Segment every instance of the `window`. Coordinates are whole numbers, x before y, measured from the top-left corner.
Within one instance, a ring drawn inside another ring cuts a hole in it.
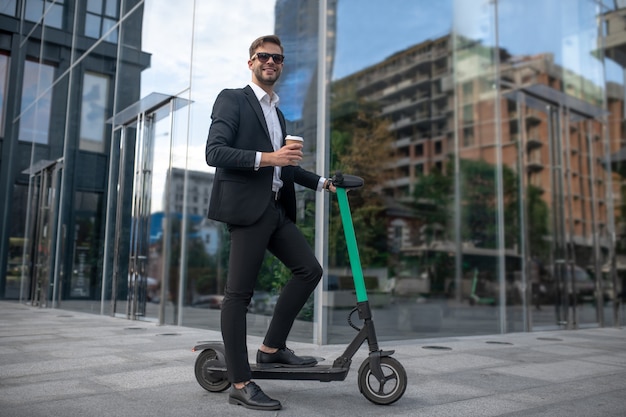
[[[442,141],[438,141],[434,143],[434,154],[437,155],[441,154],[442,152]]]
[[[52,95],[52,85],[54,73],[54,67],[46,64],[29,61],[25,61],[22,91],[21,111],[19,125],[19,140],[24,141],[44,144],[48,144],[48,135],[50,123],[50,119]]]
[[[117,0],[88,0],[85,21],[85,35],[89,37],[98,39],[107,33],[112,28],[116,25],[118,18],[118,4]],[[108,34],[104,39],[109,42],[113,43],[117,42],[118,36],[117,28]]]
[[[473,102],[473,87],[474,87],[472,82],[467,82],[462,85],[462,97],[463,103]]]
[[[8,84],[9,62],[9,57],[1,53],[0,54],[0,137],[4,137],[4,127],[5,123],[4,119],[6,98],[6,89]]]
[[[509,127],[510,141],[513,142],[517,141],[519,138],[519,133],[518,124],[517,120],[510,120],[509,123]]]
[[[424,155],[424,148],[423,144],[416,144],[414,148],[415,153],[415,157],[423,157]]]
[[[463,107],[463,122],[467,124],[468,123],[472,123],[474,118],[474,108],[472,104],[468,104],[464,106]]]
[[[109,86],[109,80],[107,76],[86,72],[83,79],[81,110],[80,141],[80,149],[89,151],[100,152],[104,152],[104,142],[107,101]]]
[[[423,176],[424,174],[424,166],[421,162],[420,164],[416,164],[414,167],[415,176],[418,177]]]
[[[467,147],[468,146],[472,146],[474,142],[474,136],[473,127],[467,127],[463,129],[463,146]]]
[[[26,0],[25,9],[25,19],[32,22],[39,22],[45,14],[44,22],[46,26],[53,27],[58,29],[62,29],[64,0]]]
[[[3,4],[1,5],[0,6],[0,14],[4,14],[12,16],[16,16],[16,6],[17,0],[3,0]]]

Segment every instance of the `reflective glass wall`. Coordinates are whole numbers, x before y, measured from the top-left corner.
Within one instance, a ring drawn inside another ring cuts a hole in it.
[[[578,1],[477,1],[397,2],[395,9],[372,2],[339,2],[337,6],[336,46],[331,83],[330,130],[331,167],[353,172],[366,178],[366,189],[352,197],[357,232],[366,268],[366,283],[384,339],[495,333],[617,324],[620,319],[624,285],[623,26],[618,22],[624,12],[614,2]],[[345,341],[350,337],[343,331],[352,290],[347,260],[340,249],[340,228],[334,205],[330,210],[329,297],[328,341]]]
[[[305,137],[305,168],[327,176],[338,170],[365,178],[365,187],[348,193],[367,288],[380,339],[387,340],[613,325],[620,323],[626,269],[624,179],[624,92],[626,40],[621,5],[608,1],[423,1],[291,0],[236,0],[228,2],[125,0],[13,0],[0,5],[0,239],[0,296],[40,305],[219,330],[219,314],[228,266],[228,234],[224,226],[205,218],[214,172],[205,162],[204,151],[213,101],[222,88],[241,88],[251,80],[247,64],[249,43],[259,35],[277,33],[285,44],[285,68],[277,88],[289,133]],[[340,344],[354,336],[346,320],[356,300],[336,199],[331,195],[299,190],[298,222],[325,268],[324,281],[298,317],[291,339]],[[262,335],[269,323],[276,298],[289,275],[270,255],[263,264],[248,317],[249,334]]]
[[[133,88],[125,88],[123,94],[116,94],[117,29],[98,27],[97,35],[86,27],[87,16],[117,19],[121,13],[118,2],[91,2],[87,5],[64,1],[16,1],[2,4],[3,54],[2,80],[7,82],[3,91],[2,183],[3,203],[3,250],[2,263],[4,297],[17,298],[41,305],[65,305],[66,300],[76,301],[66,306],[76,305],[99,313],[104,246],[103,232],[110,130],[105,122],[112,112],[114,98],[120,103],[134,101]],[[133,77],[138,80],[141,69],[136,65]],[[131,70],[126,76],[133,79]]]

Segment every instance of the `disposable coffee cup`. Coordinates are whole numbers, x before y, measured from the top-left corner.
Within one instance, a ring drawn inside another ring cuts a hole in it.
[[[303,145],[303,137],[291,135],[287,135],[285,139],[286,145],[296,144],[300,144]],[[292,160],[290,165],[298,165],[298,164],[296,160]]]
[[[289,135],[287,135],[285,139],[286,143],[286,145],[295,144],[303,144],[303,137],[299,136]]]

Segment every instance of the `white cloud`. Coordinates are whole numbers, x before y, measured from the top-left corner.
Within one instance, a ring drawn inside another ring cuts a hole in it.
[[[205,1],[196,0],[195,21],[194,20],[193,0],[171,2],[147,0],[144,15],[143,50],[152,54],[151,67],[142,75],[142,96],[154,91],[170,94],[176,94],[192,85],[194,96],[208,95],[213,98],[222,88],[242,86],[249,81],[250,75],[247,66],[247,50],[252,40],[263,34],[274,33],[274,0],[231,0],[227,2]],[[190,80],[190,68],[193,51],[193,78]]]
[[[457,34],[470,39],[481,40],[485,45],[493,44],[493,39],[494,9],[492,0],[455,0],[453,9],[454,23],[454,28]]]
[[[242,87],[250,81],[250,73],[247,67],[249,45],[257,36],[274,33],[274,20],[275,0],[243,0],[215,1],[195,0],[195,21],[194,16],[194,0],[165,1],[157,0],[146,0],[143,21],[142,50],[151,54],[151,66],[142,73],[141,98],[153,92],[180,96],[191,100],[193,104],[176,112],[172,166],[202,171],[213,171],[205,164],[204,149],[210,121],[210,114],[216,96],[222,89]],[[169,166],[169,145],[162,143],[155,147],[152,191],[153,211],[161,207],[165,175]],[[169,127],[160,123],[158,136],[168,135]],[[189,119],[191,124],[188,133],[186,127]]]

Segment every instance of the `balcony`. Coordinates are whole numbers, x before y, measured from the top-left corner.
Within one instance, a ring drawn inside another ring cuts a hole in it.
[[[527,164],[527,171],[530,172],[538,172],[542,170],[543,170],[544,166],[540,161],[532,161]]]
[[[382,108],[382,114],[385,115],[403,108],[405,108],[409,106],[416,101],[412,98],[408,98],[403,100],[395,102]]]
[[[529,150],[541,147],[543,144],[540,138],[533,136],[532,136],[527,139],[527,149]]]
[[[384,89],[383,90],[383,96],[387,96],[397,92],[413,85],[414,81],[410,79],[402,81],[400,83],[390,86]]]
[[[431,119],[435,120],[445,118],[447,117],[447,109],[433,109],[432,116],[431,114]]]
[[[402,158],[395,159],[394,162],[393,166],[396,168],[400,168],[401,167],[410,165],[411,161],[410,157],[400,157]]]
[[[391,130],[396,130],[409,125],[413,122],[411,117],[405,117],[391,124],[389,128]]]
[[[527,171],[530,172],[537,172],[543,170],[544,166],[544,165],[542,161],[541,154],[538,152],[534,152],[529,154],[529,156],[527,166]]]
[[[526,121],[528,125],[535,125],[540,124],[542,120],[538,111],[534,110],[530,110],[526,115]]]
[[[411,137],[410,136],[408,137],[404,137],[400,138],[393,142],[392,146],[397,149],[398,148],[409,146],[411,141]]]

